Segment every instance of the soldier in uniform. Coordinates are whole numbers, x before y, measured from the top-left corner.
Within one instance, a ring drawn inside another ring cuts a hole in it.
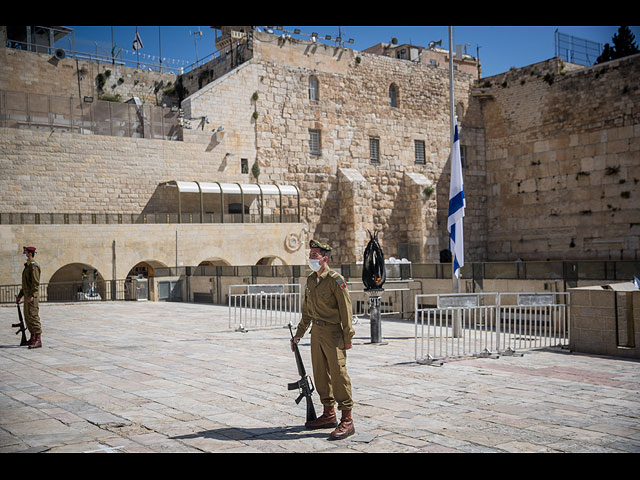
[[[24,319],[31,338],[27,342],[29,349],[42,348],[41,333],[42,333],[39,315],[39,306],[38,302],[39,296],[40,274],[40,267],[34,259],[36,252],[36,247],[23,247],[23,256],[26,260],[22,276],[22,287],[15,302],[19,304],[21,299],[24,295],[25,300],[24,305]]]
[[[312,240],[310,244],[309,266],[314,271],[308,276],[302,311],[302,317],[292,341],[298,343],[311,323],[313,324],[311,334],[311,351],[313,375],[316,389],[323,405],[323,414],[315,420],[304,423],[307,429],[334,428],[328,440],[342,439],[355,433],[352,417],[353,404],[350,379],[346,366],[346,351],[352,347],[352,339],[355,333],[352,324],[352,308],[349,292],[343,277],[329,267],[328,262],[331,246]],[[336,403],[342,414],[340,423],[338,424],[334,407]]]

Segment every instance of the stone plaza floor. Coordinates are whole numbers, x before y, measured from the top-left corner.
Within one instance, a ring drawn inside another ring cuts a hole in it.
[[[144,453],[219,452],[323,452],[334,453],[367,452],[420,453],[439,452],[640,452],[640,362],[547,349],[525,351],[523,356],[458,359],[437,367],[414,362],[414,322],[383,319],[382,332],[384,344],[371,344],[369,320],[357,321],[353,348],[348,351],[348,369],[353,383],[355,435],[342,441],[327,441],[330,430],[304,431],[305,403],[295,404],[298,391],[287,391],[287,384],[298,380],[296,364],[289,345],[290,331],[285,327],[250,329],[244,334],[229,327],[229,313],[226,307],[198,304],[142,302],[103,302],[79,304],[41,304],[43,348],[32,350],[18,346],[20,337],[10,325],[17,322],[16,305],[0,305],[0,452]],[[311,372],[309,333],[299,344],[306,369]],[[315,408],[319,415],[322,408],[315,392]]]

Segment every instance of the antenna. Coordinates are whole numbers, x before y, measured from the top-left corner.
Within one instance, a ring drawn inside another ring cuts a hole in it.
[[[198,36],[201,37],[203,36],[201,29],[200,31],[200,27],[198,27],[198,31],[193,31],[189,34],[194,36],[194,40],[196,56],[196,63],[198,63],[198,57],[197,42]]]

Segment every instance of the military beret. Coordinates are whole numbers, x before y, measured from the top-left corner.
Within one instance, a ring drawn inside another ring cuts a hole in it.
[[[331,251],[331,247],[327,244],[322,243],[312,239],[310,242],[310,248],[319,248],[326,251]]]
[[[36,248],[31,246],[32,247],[28,247],[24,246],[23,249],[29,252],[34,253],[36,252]]]

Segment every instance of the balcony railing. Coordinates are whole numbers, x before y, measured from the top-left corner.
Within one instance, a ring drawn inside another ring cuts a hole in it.
[[[0,90],[0,127],[30,129],[38,129],[96,135],[172,140],[182,140],[182,131],[178,110],[146,104],[119,103],[87,98],[80,99],[41,94]]]
[[[257,213],[244,213],[244,223],[242,213],[224,214],[224,219],[217,213],[205,213],[201,222],[200,213],[183,213],[180,222],[178,213],[144,213],[140,214],[130,213],[0,213],[0,225],[55,225],[70,224],[74,225],[83,224],[180,224],[208,224],[229,223],[233,224],[246,223],[299,223],[299,218],[297,214],[286,214],[274,213],[261,215]]]

